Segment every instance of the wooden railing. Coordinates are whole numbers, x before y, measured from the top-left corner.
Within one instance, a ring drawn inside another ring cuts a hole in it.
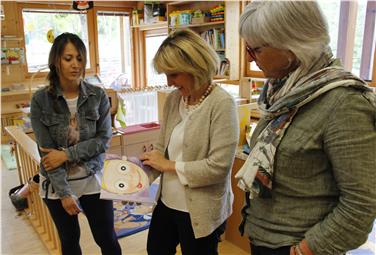
[[[60,242],[58,234],[48,210],[40,196],[38,191],[34,191],[28,197],[28,209],[25,210],[27,216],[35,230],[48,250],[50,254],[61,254]],[[21,128],[14,126],[9,126],[4,128],[15,144],[15,152],[18,172],[20,183],[24,184],[35,175],[39,173],[39,167],[40,157],[37,148],[36,142],[23,132]]]

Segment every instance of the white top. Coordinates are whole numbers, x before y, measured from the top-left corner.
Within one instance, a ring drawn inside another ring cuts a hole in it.
[[[166,172],[163,174],[161,195],[161,199],[166,206],[173,209],[181,211],[188,212],[187,204],[186,203],[185,188],[184,186],[188,183],[184,175],[184,162],[182,162],[183,143],[184,133],[185,128],[186,124],[189,114],[187,110],[184,105],[183,98],[182,98],[179,105],[179,111],[182,121],[173,129],[168,147],[168,151],[169,159],[176,162],[175,167],[177,172]]]
[[[96,194],[100,192],[101,186],[102,172],[98,172],[94,175],[80,180],[71,180],[78,178],[87,176],[86,169],[83,167],[77,167],[78,170],[68,176],[69,184],[72,191],[75,196],[79,198],[83,195]],[[78,97],[70,99],[65,99],[71,114],[70,126],[70,130],[73,130],[73,132],[79,132],[77,116],[77,107]],[[43,187],[43,184],[46,179],[44,176],[40,175],[40,187],[39,191],[41,197],[45,199],[46,192]],[[60,199],[55,192],[54,194],[51,183],[48,188],[48,199]]]
[[[64,97],[64,98],[66,101],[72,117],[75,113],[77,113],[77,108],[78,96],[74,98],[68,99]]]

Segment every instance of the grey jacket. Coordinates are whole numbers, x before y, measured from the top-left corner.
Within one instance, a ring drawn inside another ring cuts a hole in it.
[[[366,241],[376,215],[376,109],[363,96],[360,92],[353,89],[340,87],[332,90],[304,106],[298,112],[287,131],[276,152],[276,156],[272,195],[272,199],[263,199],[257,198],[251,201],[244,212],[245,225],[244,229],[254,244],[273,248],[295,244],[305,238],[314,253],[319,255],[330,254],[340,254],[348,250],[355,249]],[[268,122],[261,119],[252,138],[251,147],[255,142],[255,138]]]
[[[68,129],[70,117],[70,112],[61,90],[58,86],[55,94],[48,93],[47,87],[38,90],[34,95],[31,101],[31,121],[33,130],[35,134],[38,147],[59,149],[63,148],[67,151],[69,162],[83,162],[87,170],[88,174],[97,172],[103,168],[104,160],[104,154],[107,148],[112,135],[109,100],[104,90],[99,87],[88,84],[82,81],[80,87],[77,109],[79,125],[80,139],[78,143],[73,146],[68,146]],[[40,171],[43,176],[47,177],[51,183],[53,188],[59,197],[72,194],[67,177],[67,171],[64,165],[53,170],[47,172],[40,163]],[[41,156],[45,155],[40,152]]]
[[[183,143],[183,158],[185,173],[188,184],[185,189],[186,195],[186,202],[190,215],[194,232],[196,238],[204,237],[210,234],[226,220],[231,215],[232,211],[233,195],[231,187],[231,170],[236,150],[239,133],[237,110],[236,105],[232,97],[221,88],[217,86],[205,100],[200,107],[193,112],[187,121]],[[155,148],[167,156],[167,149],[172,132],[174,128],[181,120],[178,109],[181,98],[180,92],[176,90],[168,96],[164,107],[163,120],[159,141]]]

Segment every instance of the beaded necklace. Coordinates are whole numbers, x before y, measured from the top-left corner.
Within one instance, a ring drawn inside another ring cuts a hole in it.
[[[183,101],[185,106],[185,108],[187,111],[188,112],[192,112],[198,108],[208,95],[209,95],[216,85],[217,84],[210,84],[204,93],[200,98],[198,101],[198,103],[193,105],[189,105],[188,102],[191,96],[183,97]]]

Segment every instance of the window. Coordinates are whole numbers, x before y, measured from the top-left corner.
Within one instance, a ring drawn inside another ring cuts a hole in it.
[[[364,26],[357,26],[357,37],[361,37],[363,33],[363,41],[361,47],[362,51],[356,56],[360,56],[359,63],[359,73],[360,77],[366,80],[374,80],[375,82],[376,77],[372,77],[372,74],[375,73],[376,67],[374,66],[376,61],[374,58],[375,54],[376,40],[376,2],[368,0],[366,6],[364,0],[361,6],[364,11],[361,12],[364,13],[364,18],[362,18]]]
[[[327,19],[329,30],[330,40],[330,44],[329,44],[335,57],[337,54],[338,31],[339,24],[340,6],[340,2],[338,1],[321,1],[319,0],[318,2],[322,10],[324,15]]]
[[[160,74],[156,73],[156,72],[152,66],[152,61],[159,47],[167,36],[168,35],[164,33],[162,34],[146,34],[145,38],[145,42],[146,48],[145,46],[146,58],[146,69],[147,85],[150,86],[155,86],[166,85],[167,83],[166,77],[165,74]]]
[[[374,58],[375,54],[376,36],[375,28],[376,18],[376,2],[371,0],[348,1],[338,0],[329,1],[325,0],[317,0],[320,6],[327,19],[329,28],[329,33],[331,38],[330,45],[335,57],[340,58],[345,69],[350,71],[366,80],[372,80],[375,59]],[[246,72],[246,76],[260,77],[262,74],[253,61],[251,64],[247,62]]]
[[[90,54],[88,41],[88,30],[86,13],[85,15],[75,11],[65,10],[29,9],[23,9],[22,12],[24,29],[27,65],[27,69],[29,73],[36,72],[42,67],[45,67],[48,63],[48,57],[50,49],[52,45],[47,39],[47,35],[48,31],[52,30],[55,37],[64,32],[69,32],[77,34],[84,42],[87,49],[88,59],[86,68],[90,68]]]
[[[319,4],[328,20],[329,30],[331,41],[330,45],[333,51],[334,56],[340,58],[345,68],[346,69],[366,80],[371,80],[372,70],[372,52],[374,51],[375,39],[375,20],[376,2],[368,0],[351,1],[331,1],[319,0]],[[353,40],[349,40],[348,38],[353,38]]]
[[[116,89],[120,89],[126,87],[131,86],[132,80],[131,55],[130,24],[128,13],[124,12],[97,11],[98,50],[99,58],[99,72],[102,82],[104,82],[105,86],[110,86]]]

